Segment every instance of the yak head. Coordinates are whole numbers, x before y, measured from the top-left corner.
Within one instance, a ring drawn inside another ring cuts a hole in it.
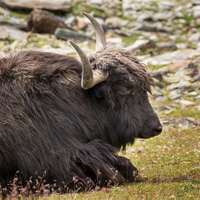
[[[113,139],[109,139],[112,144],[118,147],[123,146],[128,143],[133,143],[135,138],[148,138],[156,136],[160,134],[162,130],[162,127],[156,114],[152,108],[148,98],[148,93],[151,93],[151,87],[154,83],[154,81],[147,71],[146,67],[136,58],[131,55],[131,53],[125,50],[112,47],[106,46],[106,39],[102,28],[96,20],[90,15],[84,12],[84,14],[92,23],[95,29],[97,38],[96,43],[96,52],[92,57],[88,58],[85,54],[76,44],[71,41],[70,42],[80,56],[82,63],[82,72],[81,87],[89,92],[92,99],[95,99],[96,106],[94,106],[104,110],[105,115],[107,115],[107,124],[112,125],[112,131],[108,129],[108,132],[113,132],[113,136],[109,136],[114,138],[116,134],[118,142],[111,142]]]

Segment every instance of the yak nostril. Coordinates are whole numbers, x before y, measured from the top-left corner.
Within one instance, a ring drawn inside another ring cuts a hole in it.
[[[162,131],[162,126],[157,127],[154,131],[155,133],[155,135],[159,135]]]

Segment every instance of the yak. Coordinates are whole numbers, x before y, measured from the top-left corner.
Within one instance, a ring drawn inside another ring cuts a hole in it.
[[[61,188],[69,188],[74,189],[74,185],[86,187],[89,182],[100,187],[105,186],[109,183],[118,183],[140,181],[141,177],[138,172],[137,168],[133,166],[129,159],[117,154],[118,150],[128,144],[133,144],[136,138],[149,138],[159,135],[162,130],[162,126],[148,99],[148,95],[151,91],[154,81],[143,64],[128,51],[111,46],[107,46],[104,31],[98,22],[89,13],[83,13],[93,24],[96,34],[96,47],[94,55],[88,58],[81,48],[70,40],[70,42],[77,52],[81,61],[69,56],[31,50],[25,50],[0,58],[0,183],[5,188],[14,178],[19,171],[22,185],[26,186],[31,176],[34,182],[36,176],[45,176],[45,183],[56,184]]]

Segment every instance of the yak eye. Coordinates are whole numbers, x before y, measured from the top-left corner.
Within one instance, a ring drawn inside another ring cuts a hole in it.
[[[125,88],[119,88],[121,89],[117,92],[121,95],[124,96],[128,95],[133,91],[131,89]]]

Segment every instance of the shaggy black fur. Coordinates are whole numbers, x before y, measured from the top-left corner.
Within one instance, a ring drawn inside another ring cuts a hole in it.
[[[132,57],[130,53],[113,48],[106,48],[105,50],[96,54],[90,59],[93,69],[99,68],[108,73],[108,79],[88,90],[83,90],[80,83],[82,67],[80,62],[71,57],[49,53],[38,52],[34,51],[23,51],[16,54],[0,59],[0,181],[4,188],[13,178],[18,169],[21,173],[22,184],[25,186],[30,177],[34,177],[35,172],[41,177],[45,171],[45,176],[46,182],[52,184],[55,179],[58,186],[66,185],[70,188],[74,189],[74,179],[85,186],[90,178],[95,185],[104,186],[109,181],[120,183],[127,181],[134,181],[137,176],[137,169],[132,165],[128,159],[116,155],[115,152],[123,146],[134,143],[134,138],[148,138],[159,134],[162,131],[158,129],[161,125],[148,100],[147,92],[150,92],[150,88],[153,84],[153,80],[147,72],[145,67],[137,59]]]

